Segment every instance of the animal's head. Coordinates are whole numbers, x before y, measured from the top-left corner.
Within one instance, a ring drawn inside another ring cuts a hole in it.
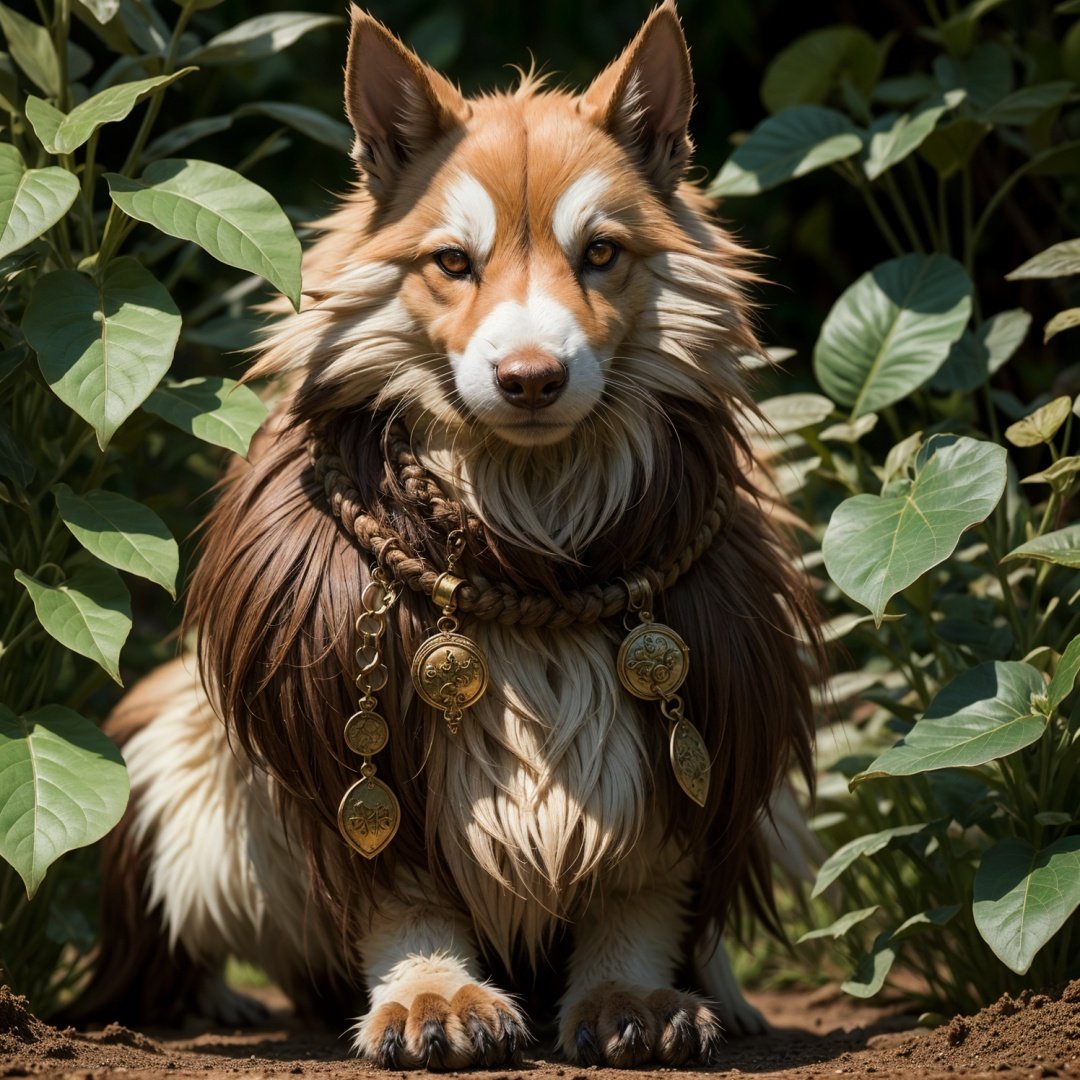
[[[651,480],[673,401],[726,405],[742,394],[734,357],[755,347],[745,318],[740,251],[704,214],[708,203],[684,178],[692,149],[687,128],[694,94],[688,51],[672,1],[654,9],[632,42],[581,94],[546,88],[544,80],[525,74],[516,90],[468,99],[374,19],[353,7],[346,77],[346,110],[355,132],[360,181],[342,210],[329,219],[304,273],[309,307],[279,330],[261,370],[303,369],[298,411],[311,418],[372,401],[417,418],[460,456],[514,458],[516,473],[540,468],[560,488],[581,464],[580,449],[607,452],[613,514]]]

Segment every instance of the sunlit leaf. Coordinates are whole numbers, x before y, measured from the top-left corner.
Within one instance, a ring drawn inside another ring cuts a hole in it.
[[[58,97],[61,87],[60,64],[51,36],[46,28],[20,14],[0,2],[0,28],[11,56],[27,77],[48,96]]]
[[[950,350],[945,362],[933,378],[931,384],[936,391],[971,391],[982,385],[1013,356],[1026,337],[1032,320],[1031,314],[1021,308],[998,313],[978,326],[974,332],[966,330]]]
[[[888,114],[875,122],[867,133],[867,144],[863,156],[863,168],[868,178],[872,181],[913,153],[925,140],[936,127],[941,117],[958,106],[965,96],[965,90],[953,90],[932,100],[924,102],[913,112],[900,115]]]
[[[996,956],[1011,970],[1022,975],[1027,973],[1036,955],[1058,932],[1080,904],[1080,836],[1068,836],[1039,851],[1025,840],[1015,837],[1005,838],[984,854],[975,878],[973,912],[977,929]]]
[[[17,870],[31,898],[42,882],[49,867],[64,853],[100,840],[121,818],[128,800],[129,786],[127,771],[116,745],[90,722],[68,708],[50,704],[20,716],[0,704],[0,855]]]
[[[868,857],[904,844],[914,837],[926,832],[928,825],[926,823],[897,826],[858,837],[844,844],[825,860],[819,871],[811,897],[819,896],[860,858]]]
[[[1065,330],[1080,326],[1080,307],[1075,307],[1060,312],[1048,321],[1044,328],[1044,342],[1048,341],[1057,334]]]
[[[1058,662],[1053,676],[1047,689],[1048,704],[1051,709],[1057,709],[1072,691],[1078,674],[1080,674],[1080,634],[1069,643]]]
[[[58,586],[49,585],[17,569],[14,576],[30,593],[38,620],[48,633],[67,648],[98,663],[117,683],[121,683],[119,671],[119,654],[132,626],[130,596],[118,573],[110,567],[98,563],[79,568]]]
[[[1072,407],[1072,401],[1068,396],[1062,396],[1037,409],[1027,416],[1008,427],[1005,431],[1005,437],[1016,446],[1029,447],[1051,442],[1068,417]]]
[[[203,65],[232,64],[253,61],[270,56],[287,48],[309,32],[341,23],[340,17],[296,12],[278,12],[255,16],[217,35],[185,57],[183,61]]]
[[[160,416],[177,427],[201,439],[243,455],[247,454],[250,440],[266,418],[267,408],[251,389],[232,380],[219,377],[199,377],[179,383],[162,383],[143,404],[145,409]]]
[[[134,259],[124,257],[109,262],[100,285],[77,271],[59,270],[45,276],[35,286],[23,322],[24,333],[37,354],[40,369],[57,396],[95,428],[100,446],[104,448],[122,422],[141,404],[169,367],[180,331],[181,317],[167,290]]]
[[[793,433],[803,428],[815,426],[829,417],[835,409],[832,402],[821,395],[809,393],[797,393],[770,398],[758,404],[767,422],[767,430],[780,435]]]
[[[886,930],[878,935],[870,952],[862,956],[852,977],[840,984],[842,991],[857,998],[870,998],[880,991],[897,955],[897,951],[891,940],[891,934]]]
[[[823,938],[828,938],[836,940],[848,933],[851,929],[878,911],[880,905],[875,905],[859,909],[847,913],[841,916],[828,926],[807,931],[801,937],[797,939],[796,944],[801,944],[807,941]]]
[[[1059,530],[1045,534],[1017,547],[1002,558],[1003,562],[1021,558],[1034,559],[1074,568],[1080,568],[1080,524],[1074,524]]]
[[[814,351],[814,370],[819,383],[834,401],[852,407],[852,418],[882,409],[906,396],[933,376],[943,364],[954,342],[960,337],[970,315],[972,283],[961,265],[944,255],[907,255],[881,264],[862,276],[839,297],[825,321]]]
[[[0,258],[4,258],[44,233],[63,217],[78,196],[79,185],[75,175],[57,166],[28,170],[17,148],[9,143],[0,143]]]
[[[1006,276],[1008,280],[1018,280],[1038,278],[1055,278],[1080,274],[1080,239],[1059,242],[1028,260]]]
[[[115,174],[106,175],[113,201],[129,216],[148,223],[170,235],[196,243],[220,261],[266,278],[299,308],[301,247],[288,219],[271,194],[234,171],[209,162],[186,159],[166,159],[152,163],[138,181]]]

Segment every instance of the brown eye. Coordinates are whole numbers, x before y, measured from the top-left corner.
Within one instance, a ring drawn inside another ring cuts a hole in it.
[[[472,271],[471,261],[465,251],[459,248],[445,248],[435,253],[434,257],[436,262],[443,271],[453,277],[467,277]]]
[[[602,269],[611,265],[615,259],[619,249],[614,242],[604,239],[595,239],[586,247],[584,256],[586,266],[597,269]]]

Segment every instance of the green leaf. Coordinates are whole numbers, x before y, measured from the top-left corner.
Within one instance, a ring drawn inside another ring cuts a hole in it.
[[[91,14],[99,24],[104,25],[110,22],[120,10],[120,0],[78,0],[82,7]]]
[[[775,114],[793,106],[824,103],[842,76],[848,77],[864,97],[868,97],[881,71],[882,57],[873,39],[861,29],[846,25],[836,25],[815,30],[800,37],[781,51],[768,66],[761,88],[761,97],[766,109]]]
[[[73,174],[57,166],[28,170],[17,148],[9,143],[0,143],[0,258],[5,258],[48,230],[66,214],[78,195],[79,183]]]
[[[996,956],[1011,970],[1021,975],[1027,973],[1036,954],[1061,928],[1080,904],[1080,836],[1068,836],[1039,851],[1026,841],[1015,837],[1006,838],[985,853],[975,877],[972,909],[977,929]]]
[[[184,58],[188,62],[206,65],[243,63],[268,57],[287,48],[311,31],[338,24],[342,21],[336,16],[325,16],[294,12],[281,12],[253,17],[219,34]]]
[[[1020,480],[1021,484],[1046,483],[1059,493],[1066,491],[1071,484],[1076,473],[1080,472],[1080,456],[1068,456],[1060,458],[1045,469],[1037,473],[1025,477]]]
[[[943,181],[948,179],[969,163],[976,149],[986,135],[992,130],[992,125],[962,116],[938,127],[928,135],[919,148],[919,153],[935,170]]]
[[[1078,674],[1080,674],[1080,634],[1069,643],[1058,662],[1046,692],[1050,708],[1056,710],[1072,691]]]
[[[834,409],[833,403],[821,395],[809,393],[797,393],[770,398],[759,403],[759,407],[765,418],[772,433],[783,435],[792,433],[819,424],[830,416]]]
[[[1061,105],[1069,96],[1073,88],[1072,83],[1068,81],[1055,81],[1023,88],[1010,94],[998,102],[986,112],[983,118],[992,124],[1003,125],[1026,126],[1034,123],[1044,113]]]
[[[98,663],[120,685],[119,654],[132,626],[130,596],[118,573],[110,567],[92,564],[80,568],[58,586],[51,586],[17,569],[14,576],[30,593],[39,622],[48,633],[67,648]]]
[[[198,69],[188,67],[169,75],[143,79],[110,87],[82,102],[66,115],[41,99],[30,95],[26,102],[26,113],[38,137],[50,154],[70,154],[80,147],[104,124],[121,121],[128,116],[137,104],[182,77]]]
[[[950,52],[959,55],[965,55],[970,50],[978,23],[982,16],[1005,1],[1003,0],[975,0],[971,4],[943,21],[934,33],[926,36],[936,37]]]
[[[263,115],[295,129],[313,140],[345,154],[351,153],[354,137],[351,127],[328,116],[319,110],[297,104],[280,102],[256,102],[242,107],[237,111],[236,116]]]
[[[966,330],[958,341],[953,345],[945,362],[930,382],[935,390],[947,392],[958,390],[968,392],[976,389],[984,383],[1012,357],[1027,335],[1032,319],[1031,314],[1021,308],[998,313],[984,322],[973,332]]]
[[[841,989],[850,995],[860,998],[870,998],[880,991],[897,955],[897,950],[891,946],[891,934],[886,930],[878,935],[870,952],[862,956],[852,977],[841,984]]]
[[[858,837],[844,844],[826,859],[819,870],[811,896],[815,898],[820,895],[858,860],[901,845],[913,837],[925,832],[928,827],[926,823],[898,826]]]
[[[1080,307],[1075,307],[1060,312],[1048,321],[1044,328],[1044,343],[1062,331],[1080,326]]]
[[[1034,559],[1074,568],[1080,568],[1080,524],[1074,524],[1057,531],[1045,534],[1019,546],[1002,558],[1002,562],[1022,558]]]
[[[90,491],[79,497],[67,485],[59,484],[54,490],[58,508],[64,525],[87,551],[111,566],[158,583],[175,598],[175,584],[179,566],[178,544],[163,522],[151,509],[120,494],[101,490]]]
[[[1014,661],[991,661],[979,665],[961,674],[936,695],[922,717],[905,737],[873,761],[867,769],[852,779],[852,786],[881,776],[907,776],[947,768],[970,768],[1013,754],[1037,741],[1046,729],[1047,718],[1032,705],[1032,698],[1043,695],[1046,688],[1041,674],[1028,664]]]
[[[23,331],[37,354],[41,372],[58,397],[95,428],[99,444],[103,450],[121,423],[142,403],[170,365],[181,327],[181,317],[167,290],[133,258],[119,258],[108,263],[100,286],[76,271],[60,270],[49,274],[37,282],[23,321]]]
[[[268,409],[251,389],[230,379],[218,377],[198,377],[180,383],[162,384],[147,399],[143,407],[193,436],[246,456],[251,439],[266,418]]]
[[[228,130],[234,122],[234,116],[230,115],[199,119],[182,124],[166,131],[148,146],[143,156],[145,160],[154,160],[171,156],[202,138]]]
[[[913,153],[925,140],[936,127],[941,117],[958,106],[964,100],[965,90],[955,90],[925,102],[914,112],[900,115],[890,114],[878,119],[870,128],[863,156],[863,168],[868,178],[872,181]]]
[[[129,791],[128,773],[117,747],[90,722],[69,709],[51,704],[19,716],[0,704],[0,853],[18,872],[32,898],[50,866],[64,853],[98,841],[118,822],[126,807]]]
[[[934,75],[943,91],[962,89],[966,91],[968,105],[977,113],[986,113],[1010,94],[1013,88],[1012,61],[1007,50],[998,42],[987,42],[978,46],[964,59],[940,55],[933,64]]]
[[[795,944],[801,944],[808,941],[827,937],[836,940],[843,936],[855,926],[875,913],[879,909],[879,905],[872,906],[852,911],[840,917],[828,926],[808,931],[797,940]]]
[[[933,78],[923,73],[913,73],[911,74],[882,80],[872,90],[872,99],[888,107],[901,107],[914,104],[932,96],[938,92],[938,84]]]
[[[879,418],[877,413],[868,413],[851,422],[840,422],[824,428],[818,433],[818,437],[825,442],[829,441],[847,443],[855,443],[875,428]]]
[[[897,943],[926,930],[930,928],[937,928],[948,924],[960,910],[960,905],[948,905],[930,909],[920,912],[904,921],[891,935],[890,942]]]
[[[1016,446],[1029,447],[1050,443],[1069,415],[1072,407],[1071,399],[1065,395],[1053,400],[1007,428],[1004,433],[1006,438]]]
[[[876,412],[908,395],[932,377],[944,362],[954,342],[959,339],[970,315],[972,284],[962,266],[948,256],[909,255],[887,261],[862,276],[839,297],[826,318],[814,351],[814,370],[819,383],[834,401],[852,407],[852,419],[865,413]]]
[[[852,156],[862,149],[862,139],[852,123],[839,111],[814,105],[792,107],[762,122],[733,153],[709,188],[711,196],[754,195],[817,169]]]
[[[894,496],[858,495],[844,501],[832,514],[821,546],[829,576],[846,594],[870,610],[879,625],[890,599],[951,555],[965,530],[986,519],[1004,492],[1007,475],[1005,448],[963,436],[944,446],[945,438],[932,439],[916,461],[914,478],[901,493]]]
[[[266,278],[299,309],[301,249],[290,222],[274,198],[262,188],[229,169],[209,162],[186,159],[167,159],[151,163],[139,181],[114,174],[105,174],[113,201],[129,216],[150,224],[168,234],[195,243],[222,262]]]
[[[1040,278],[1055,278],[1080,274],[1080,239],[1061,241],[1031,258],[1005,277],[1009,280],[1018,280]]]
[[[7,47],[13,59],[31,81],[49,96],[58,98],[61,88],[60,64],[51,36],[46,28],[26,18],[0,2],[0,27],[7,42]]]

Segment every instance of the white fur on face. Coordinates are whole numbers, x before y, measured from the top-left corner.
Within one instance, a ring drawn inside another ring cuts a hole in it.
[[[561,195],[556,204],[552,220],[554,235],[569,259],[576,262],[587,239],[586,234],[597,225],[602,216],[600,203],[609,186],[608,180],[597,170],[589,170],[576,179]]]
[[[571,312],[534,285],[530,285],[525,302],[505,301],[497,305],[480,323],[462,353],[450,353],[456,388],[469,413],[515,445],[546,445],[562,440],[599,403],[604,387],[602,364]],[[501,396],[496,381],[496,367],[501,359],[522,348],[537,348],[557,358],[567,369],[567,381],[562,393],[554,403],[534,413],[514,407]]]
[[[477,179],[468,173],[461,173],[446,189],[442,228],[434,232],[431,238],[458,243],[468,252],[475,262],[482,263],[490,256],[495,241],[497,221],[495,205],[489,193]]]

